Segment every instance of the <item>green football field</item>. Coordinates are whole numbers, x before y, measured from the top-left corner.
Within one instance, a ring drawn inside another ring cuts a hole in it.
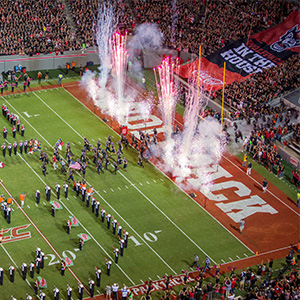
[[[106,275],[106,259],[114,260],[113,246],[118,248],[118,238],[92,212],[70,186],[68,199],[63,198],[63,188],[59,202],[62,206],[62,210],[57,210],[54,219],[51,214],[51,206],[46,200],[44,188],[46,184],[52,187],[51,201],[56,199],[55,186],[56,181],[62,186],[69,176],[48,164],[48,175],[44,178],[38,152],[9,157],[7,151],[5,158],[0,159],[6,166],[0,172],[3,185],[0,192],[6,196],[9,191],[18,202],[20,193],[27,193],[24,209],[26,216],[14,203],[11,224],[7,224],[1,211],[0,228],[6,229],[31,224],[18,233],[30,231],[30,238],[5,243],[0,246],[1,267],[5,269],[4,285],[0,287],[1,299],[10,299],[11,294],[18,299],[26,299],[26,292],[33,296],[32,286],[37,276],[33,279],[28,276],[24,282],[17,268],[15,282],[10,283],[8,269],[10,264],[20,268],[23,262],[29,263],[35,260],[35,248],[40,247],[45,254],[45,267],[41,271],[40,276],[46,279],[48,287],[44,291],[51,300],[53,296],[52,290],[55,284],[61,291],[61,299],[67,299],[66,292],[67,283],[73,287],[73,299],[77,299],[77,278],[88,288],[88,278],[95,279],[95,266],[102,270],[101,288],[95,288],[95,294],[104,293],[106,284],[117,282],[121,285],[135,286],[150,278],[156,280],[167,274],[179,274],[191,264],[196,252],[202,262],[208,254],[213,264],[226,262],[253,255],[246,247],[163,174],[150,164],[146,164],[144,169],[137,166],[137,152],[129,147],[124,153],[128,160],[128,173],[120,169],[115,177],[111,164],[105,174],[98,175],[95,166],[92,162],[93,152],[88,153],[90,160],[86,176],[87,185],[95,189],[94,195],[106,211],[111,214],[130,235],[128,246],[117,265],[113,263],[110,277]],[[2,97],[3,101],[13,113],[17,115],[26,128],[24,139],[39,139],[43,150],[52,158],[53,147],[59,138],[65,143],[70,142],[75,158],[79,158],[83,147],[83,138],[87,137],[91,144],[95,145],[97,140],[101,141],[103,148],[109,133],[117,146],[119,138],[105,123],[87,109],[76,99],[62,88],[46,90]],[[13,143],[12,125],[0,114],[0,128],[7,126],[8,136],[6,141],[1,137],[3,143]],[[60,258],[70,257],[74,264],[62,277],[60,273]],[[72,228],[70,235],[66,234],[66,223],[70,216],[74,216],[78,219],[80,226]],[[83,233],[91,237],[83,246],[83,250],[79,252],[78,245],[79,239],[77,235]],[[38,188],[41,192],[41,203],[36,205],[35,193]],[[75,180],[82,180],[81,175],[75,172]],[[65,158],[65,145],[60,153]],[[17,133],[17,142],[23,138]]]

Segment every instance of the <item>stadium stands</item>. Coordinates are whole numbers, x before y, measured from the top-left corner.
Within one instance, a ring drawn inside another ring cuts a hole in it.
[[[27,0],[19,0],[14,2],[7,0],[2,0],[0,10],[0,55],[9,55],[13,54],[28,55],[33,55],[41,53],[46,53],[58,51],[63,51],[72,48],[77,48],[75,36],[71,34],[70,27],[66,20],[64,13],[64,6],[60,0],[33,1]]]

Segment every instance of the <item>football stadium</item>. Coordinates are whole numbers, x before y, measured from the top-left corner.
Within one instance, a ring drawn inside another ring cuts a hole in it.
[[[298,1],[158,0],[89,1],[67,0],[2,0],[0,11],[0,87],[2,106],[0,121],[2,132],[0,165],[0,299],[100,299],[188,299],[192,300],[275,299],[298,299],[300,295],[300,128],[299,124],[300,68],[300,7]]]

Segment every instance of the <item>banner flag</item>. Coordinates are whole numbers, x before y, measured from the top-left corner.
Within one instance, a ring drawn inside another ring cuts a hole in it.
[[[55,210],[63,209],[62,205],[58,202],[56,201],[50,201],[50,204],[55,207]]]
[[[73,261],[68,257],[65,257],[64,262],[65,262],[65,266],[68,267],[70,267],[74,265]]]
[[[47,283],[46,279],[41,277],[42,276],[38,276],[37,279],[39,283],[39,288],[47,288]]]
[[[230,84],[236,81],[245,80],[253,74],[278,65],[293,55],[300,53],[300,15],[297,11],[293,11],[281,24],[251,36],[247,39],[241,39],[229,44],[206,57],[201,59],[200,81],[205,90],[217,90],[222,89],[223,79],[223,70],[224,62],[226,62],[226,74],[225,76],[226,84]],[[198,60],[188,64],[180,66],[179,70],[177,74],[182,77],[197,80],[198,76]]]
[[[76,235],[83,240],[85,242],[91,239],[87,234],[83,233]]]
[[[77,219],[73,216],[69,216],[69,218],[71,222],[71,226],[79,226],[79,223]]]

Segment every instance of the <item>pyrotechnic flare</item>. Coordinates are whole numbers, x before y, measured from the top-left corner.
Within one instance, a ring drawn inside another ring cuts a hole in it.
[[[166,141],[170,140],[172,135],[174,119],[176,105],[178,97],[178,77],[174,75],[175,71],[178,67],[179,57],[175,61],[168,57],[163,60],[161,64],[158,68],[154,68],[157,89],[159,97],[159,102],[166,131]],[[158,81],[157,72],[159,76],[159,84]]]
[[[96,36],[96,40],[98,48],[100,63],[99,72],[100,70],[99,79],[99,84],[104,90],[107,83],[108,78],[111,67],[111,54],[110,41],[111,37],[115,31],[118,18],[114,11],[114,6],[109,2],[107,3],[105,2],[101,5],[99,5],[97,20]]]

